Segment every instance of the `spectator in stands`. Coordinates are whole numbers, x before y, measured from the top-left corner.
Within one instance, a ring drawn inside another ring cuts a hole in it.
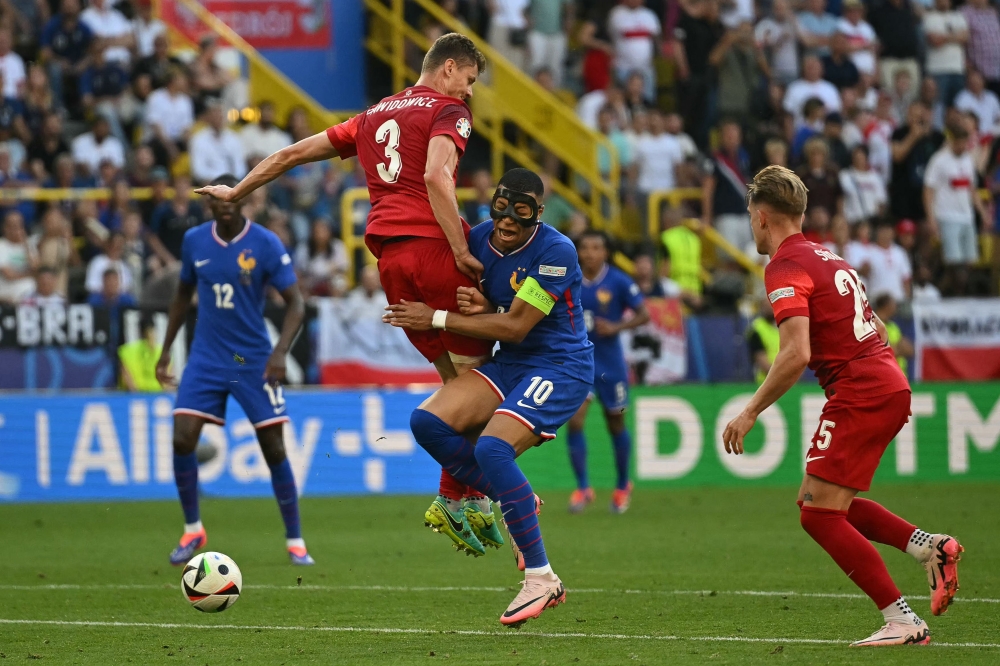
[[[197,56],[189,65],[192,85],[192,94],[198,113],[203,110],[210,97],[221,101],[228,86],[233,82],[233,78],[228,71],[221,67],[215,60],[219,50],[217,38],[213,35],[209,35],[202,38],[199,43],[199,50]]]
[[[914,102],[909,108],[906,124],[894,131],[891,138],[892,172],[889,190],[890,207],[892,215],[895,219],[909,219],[917,221],[926,219],[923,201],[924,175],[925,169],[932,156],[941,146],[944,140],[943,135],[932,127],[928,107],[921,102]]]
[[[930,77],[925,77],[921,82],[917,97],[917,101],[921,102],[929,110],[931,122],[931,126],[936,130],[941,131],[944,126],[945,106],[938,92],[938,87],[934,78]]]
[[[666,114],[664,118],[664,126],[666,132],[677,139],[681,146],[682,154],[687,161],[694,158],[698,155],[698,149],[692,137],[684,131],[683,117],[677,112]]]
[[[241,130],[239,137],[242,143],[244,155],[249,160],[255,157],[266,157],[292,144],[291,136],[275,124],[276,114],[273,102],[265,100],[259,104],[259,120],[255,123],[249,123]]]
[[[27,159],[29,160],[30,170],[37,181],[45,181],[50,175],[54,175],[54,166],[57,157],[65,153],[69,153],[70,149],[62,134],[63,126],[61,116],[54,112],[47,115],[43,122],[41,132],[37,134],[27,148]]]
[[[105,252],[92,258],[86,270],[85,288],[91,295],[102,294],[106,297],[119,292],[131,292],[133,288],[133,278],[131,269],[124,260],[125,238],[119,230],[110,235],[105,245]],[[109,271],[117,274],[114,292],[107,292],[108,282],[106,275]]]
[[[891,115],[893,124],[898,125],[902,123],[906,117],[909,106],[914,100],[916,95],[909,72],[904,69],[899,69],[896,73],[893,84],[893,88],[884,96],[888,97],[891,105]]]
[[[804,4],[805,10],[800,12],[797,17],[799,39],[809,54],[820,56],[827,54],[829,50],[830,41],[837,28],[837,18],[826,11],[826,0],[807,0]]]
[[[552,177],[548,174],[544,172],[540,174],[544,190],[545,220],[546,223],[566,233],[567,224],[572,218],[575,212],[573,206],[555,190],[552,184]]]
[[[553,77],[554,86],[558,88],[563,84],[567,51],[567,36],[575,21],[574,3],[570,0],[533,0],[529,6],[530,31],[528,34],[529,72],[533,74],[542,68],[547,68]]]
[[[0,97],[0,127],[4,132],[5,139],[9,137],[18,141],[18,143],[31,141],[32,135],[28,128],[23,115],[24,107],[21,101],[15,98],[7,97]],[[3,82],[2,74],[0,74],[0,87]]]
[[[50,266],[41,265],[36,274],[36,286],[35,291],[23,298],[21,303],[42,308],[65,305],[66,299],[64,295],[57,290],[57,274]]]
[[[860,80],[859,72],[849,50],[848,36],[842,32],[838,31],[833,34],[830,39],[829,53],[822,58],[823,78],[839,89],[856,87]]]
[[[887,336],[887,341],[895,356],[898,364],[903,373],[907,373],[909,360],[914,356],[914,347],[912,341],[907,337],[903,335],[899,326],[894,320],[899,305],[896,300],[890,293],[884,293],[872,300],[872,306],[875,313],[885,325]]]
[[[968,144],[968,133],[962,125],[954,125],[949,128],[948,144],[932,156],[924,173],[924,203],[927,213],[928,225],[933,234],[940,236],[946,273],[942,291],[947,295],[966,295],[968,283],[968,269],[980,259],[974,214],[978,211],[983,220],[990,219],[985,205],[976,192],[976,170]]]
[[[815,97],[807,100],[803,106],[803,121],[796,129],[791,146],[791,159],[794,164],[800,163],[805,143],[810,139],[821,134],[823,130],[825,119],[828,114],[822,101]]]
[[[767,63],[762,51],[756,47],[752,23],[746,22],[725,34],[710,55],[709,62],[716,69],[718,97],[718,112],[721,117],[738,117],[749,123],[753,111],[759,104],[758,99],[763,90],[762,84],[768,74]]]
[[[822,206],[813,206],[806,211],[803,227],[803,233],[806,240],[823,245],[831,241],[830,231],[831,225],[831,218],[830,211],[826,208]]]
[[[917,226],[912,220],[901,220],[895,225],[896,241],[903,249],[907,254],[911,261],[911,266],[916,258],[917,245],[916,240]]]
[[[341,239],[332,236],[329,219],[317,218],[312,223],[308,241],[298,245],[295,254],[295,266],[305,292],[311,296],[338,296],[343,294],[347,286],[347,272],[350,267],[346,246]]]
[[[385,307],[388,303],[380,282],[379,273],[377,267],[369,264],[363,267],[360,274],[359,285],[350,291],[345,299],[345,313],[347,321],[380,321]]]
[[[162,352],[162,347],[159,342],[159,337],[152,317],[146,314],[140,317],[139,327],[140,331],[140,338],[132,342],[121,345],[118,349],[121,371],[121,383],[128,392],[160,392],[162,388],[156,376],[156,365]]]
[[[22,106],[24,123],[28,134],[20,137],[22,141],[30,141],[30,136],[40,131],[45,115],[56,110],[57,106],[48,77],[43,67],[37,63],[29,64],[24,93],[22,99]]]
[[[755,35],[757,43],[764,53],[767,59],[772,80],[784,86],[799,78],[799,59],[796,21],[789,7],[789,0],[774,0],[771,15],[762,19],[755,28]]]
[[[702,223],[713,227],[731,244],[737,248],[743,248],[753,240],[746,208],[746,183],[751,179],[749,154],[744,146],[740,124],[734,120],[725,120],[719,126],[719,150],[714,154],[703,183],[702,194]]]
[[[847,49],[854,64],[861,75],[873,77],[877,75],[876,60],[876,53],[878,44],[876,33],[870,24],[864,20],[865,8],[861,0],[845,0],[843,4],[843,17],[838,21],[837,32],[844,35],[847,41]]]
[[[61,108],[72,103],[66,93],[72,91],[74,100],[76,93],[75,82],[77,77],[90,66],[90,54],[96,37],[87,24],[80,20],[80,0],[61,0],[61,11],[49,20],[42,31],[40,55],[46,67],[56,104]]]
[[[121,231],[122,223],[125,216],[132,207],[131,192],[127,180],[121,178],[111,183],[111,197],[107,203],[100,211],[98,219],[104,227],[110,231]]]
[[[952,9],[951,0],[934,0],[934,10],[926,12],[923,18],[923,28],[927,43],[927,48],[925,68],[926,74],[936,80],[940,101],[946,106],[952,106],[955,96],[963,89],[965,66],[965,46],[969,39],[968,24],[964,15],[960,12]]]
[[[710,113],[710,98],[713,94],[714,73],[709,63],[709,56],[725,33],[725,28],[719,19],[719,0],[685,0],[681,4],[683,12],[676,26],[674,57],[676,62],[677,76],[680,81],[679,94],[679,109],[684,119],[684,124],[700,148],[704,149],[708,147],[709,131],[714,123]]]
[[[492,202],[492,197],[495,191],[492,175],[488,169],[478,169],[472,174],[471,183],[476,192],[475,197],[464,203],[464,218],[472,227],[492,219],[490,213]],[[546,187],[545,192],[551,191]],[[549,218],[547,212],[546,222]],[[548,205],[545,210],[548,211]]]
[[[224,174],[231,174],[240,180],[247,174],[247,168],[242,144],[237,134],[227,127],[225,114],[219,101],[213,99],[208,101],[205,116],[206,126],[192,135],[189,144],[192,177],[196,184],[206,184]]]
[[[700,307],[703,290],[702,269],[702,242],[700,236],[683,224],[681,213],[664,205],[661,211],[661,243],[670,265],[662,267],[666,276],[676,283],[694,306]]]
[[[825,246],[840,257],[844,257],[851,239],[851,228],[844,216],[838,216],[831,220],[829,236],[828,240],[824,244]]]
[[[681,146],[677,138],[667,133],[662,113],[655,110],[648,114],[650,132],[637,137],[634,148],[634,157],[636,169],[636,186],[641,200],[645,201],[651,192],[674,189],[676,185],[677,169],[685,161]]]
[[[140,59],[132,70],[132,76],[133,82],[142,77],[148,78],[149,89],[153,90],[165,87],[169,81],[171,71],[183,67],[181,61],[169,55],[169,43],[166,33],[155,35],[153,42],[153,48],[151,53]]]
[[[130,185],[134,187],[150,187],[153,182],[152,173],[155,166],[155,157],[150,147],[146,145],[141,145],[136,147],[132,154],[132,165],[128,171],[127,176]],[[143,217],[148,220],[148,215]]]
[[[646,298],[662,298],[666,297],[662,282],[657,274],[655,262],[652,256],[644,253],[636,256],[633,260],[633,278],[642,295]]]
[[[767,140],[764,146],[764,166],[773,165],[783,166],[787,168],[789,165],[789,146],[782,138],[772,138]]]
[[[91,175],[96,175],[101,161],[108,160],[119,169],[125,167],[125,151],[124,147],[117,137],[111,136],[109,123],[105,117],[100,115],[95,117],[91,123],[91,131],[79,135],[72,141],[72,154],[75,164]]]
[[[34,273],[38,266],[37,254],[28,242],[23,217],[19,211],[10,210],[3,217],[3,236],[0,240],[0,302],[15,304],[34,292],[36,287]]]
[[[488,43],[518,70],[524,70],[526,62],[526,51],[528,36],[528,23],[526,15],[529,5],[529,0],[490,0],[488,4],[491,14],[491,19],[489,23]]]
[[[1000,18],[997,7],[988,0],[968,0],[960,11],[966,19],[969,31],[968,50],[968,64],[982,74],[993,93],[1000,94]]]
[[[769,299],[765,297],[758,299],[758,314],[748,325],[745,333],[750,357],[753,366],[756,384],[762,384],[768,373],[777,355],[779,346],[779,333],[774,317],[773,309]]]
[[[633,71],[626,79],[623,91],[624,103],[629,113],[630,118],[634,119],[636,115],[648,112],[654,106],[646,99],[645,86],[645,78],[641,72],[637,71]]]
[[[0,73],[3,79],[2,93],[3,97],[21,99],[26,77],[26,72],[24,62],[20,55],[12,50],[13,42],[13,37],[9,28],[0,28]]]
[[[98,275],[99,285],[99,290],[90,292],[87,302],[94,308],[105,308],[111,311],[111,316],[116,318],[118,311],[122,308],[137,307],[137,303],[133,295],[122,290],[121,286],[123,273],[115,267],[109,266]],[[88,268],[88,281],[92,270]],[[92,261],[91,267],[94,265]]]
[[[614,112],[610,107],[605,107],[598,115],[598,131],[608,138],[623,172],[629,172],[638,155],[633,155],[633,145],[615,123]],[[612,162],[611,155],[603,145],[599,145],[597,158],[599,173],[606,177],[610,175]],[[659,140],[658,136],[670,136],[665,134],[661,115],[658,121],[657,127],[660,135],[650,135],[650,140],[644,144],[647,149],[654,145],[659,146],[665,142]],[[673,159],[677,157],[677,152],[669,152],[661,157],[667,159]],[[640,164],[640,168],[654,168],[647,162]],[[642,154],[647,161],[651,157],[648,153]]]
[[[855,224],[852,233],[853,239],[847,243],[843,257],[858,273],[864,283],[871,272],[871,223],[866,220],[862,220]]]
[[[592,129],[598,129],[598,116],[601,110],[608,107],[613,110],[615,118],[615,124],[620,128],[628,126],[630,122],[630,116],[628,107],[625,102],[623,90],[613,81],[605,89],[592,91],[582,96],[578,102],[576,110],[577,115],[584,124]]]
[[[815,137],[806,142],[804,149],[805,164],[796,171],[809,191],[807,212],[814,208],[823,208],[831,215],[843,215],[844,209],[843,192],[836,167],[830,161],[829,148],[825,140],[820,137]]]
[[[92,67],[85,71],[79,81],[79,89],[84,115],[89,116],[95,114],[105,117],[108,121],[112,134],[124,144],[130,144],[129,138],[125,133],[123,122],[131,122],[138,111],[131,105],[131,98],[126,95],[129,90],[129,76],[119,63],[107,61],[103,53],[97,52],[94,57]]]
[[[874,301],[886,293],[898,302],[908,302],[910,297],[910,282],[912,275],[910,260],[904,249],[895,243],[895,232],[892,224],[882,224],[877,227],[875,243],[869,247],[869,257],[870,270],[865,283],[867,293],[870,300]]]
[[[880,57],[880,79],[883,89],[889,89],[895,77],[895,72],[900,68],[905,68],[910,72],[911,80],[915,81],[920,78],[919,53],[920,48],[919,25],[920,21],[909,0],[883,0],[885,1],[871,12],[870,21],[877,35],[881,46]]]
[[[851,151],[851,167],[840,171],[839,178],[841,188],[844,194],[844,215],[848,223],[853,225],[865,220],[871,221],[883,218],[888,200],[885,184],[880,175],[870,168],[867,145],[860,144]]]
[[[651,101],[655,98],[656,86],[656,76],[653,61],[662,32],[660,21],[656,14],[644,5],[644,0],[622,0],[622,3],[615,6],[608,15],[608,30],[614,49],[613,67],[619,81],[624,81],[631,72],[641,72],[645,82],[644,90],[646,99]]]
[[[161,21],[153,16],[153,9],[151,0],[136,0],[134,4],[136,11],[136,16],[132,20],[132,27],[135,38],[135,50],[138,58],[145,58],[152,55],[155,51],[155,41],[157,37],[166,36],[166,25]]]
[[[153,91],[147,99],[145,109],[145,119],[147,127],[147,140],[157,157],[157,163],[169,167],[186,145],[189,133],[194,121],[194,106],[191,98],[187,93],[187,77],[182,70],[176,69],[171,73],[166,87]]]
[[[144,278],[148,267],[152,269],[160,267],[158,261],[153,262],[151,267],[148,261],[149,253],[144,237],[143,221],[140,213],[133,207],[124,212],[121,220],[120,229],[124,239],[123,260],[130,269],[134,282],[133,293],[142,294]]]
[[[70,269],[80,266],[81,262],[73,241],[72,230],[68,221],[58,207],[50,207],[42,217],[39,233],[32,237],[31,241],[37,255],[39,264],[46,267],[53,272],[55,280],[55,291],[68,298],[69,273]]]
[[[150,234],[148,238],[152,250],[161,260],[164,265],[179,268],[183,238],[186,232],[204,221],[202,209],[199,203],[191,200],[191,183],[185,176],[175,178],[175,193],[172,200],[161,204],[157,207],[150,218],[149,227]]]
[[[847,168],[850,164],[851,160],[850,150],[847,147],[843,139],[843,119],[841,114],[835,112],[827,115],[824,122],[823,131],[823,137],[827,145],[832,163],[839,169]]]
[[[969,69],[966,78],[966,87],[955,97],[954,106],[961,111],[972,112],[978,120],[980,130],[986,134],[996,135],[1000,130],[1000,101],[995,93],[986,89],[984,76],[975,69]]]
[[[942,297],[940,290],[934,284],[932,280],[932,273],[926,264],[916,264],[915,276],[912,287],[912,301],[914,304],[919,303],[932,303],[939,302]]]
[[[582,74],[583,92],[587,93],[605,88],[612,82],[611,71],[611,60],[614,50],[607,32],[606,17],[607,6],[600,3],[594,3],[586,15],[577,35],[577,39],[583,51]]]
[[[791,83],[787,88],[783,102],[783,108],[795,117],[796,127],[803,122],[804,103],[811,98],[818,98],[823,104],[827,112],[841,111],[841,101],[839,92],[835,86],[822,78],[823,72],[823,63],[816,55],[807,55],[803,60],[803,77]]]
[[[98,48],[100,48],[105,61],[109,63],[115,63],[126,71],[130,68],[132,50],[136,44],[132,26],[122,13],[113,7],[111,0],[90,0],[89,6],[80,15],[80,20],[85,23],[99,40]]]

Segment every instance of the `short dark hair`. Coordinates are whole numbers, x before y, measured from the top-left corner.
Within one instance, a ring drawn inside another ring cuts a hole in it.
[[[890,303],[894,301],[894,299],[892,295],[888,293],[883,293],[875,298],[873,305],[875,310],[880,310]]]
[[[809,117],[819,109],[825,107],[823,101],[817,97],[810,97],[805,102],[802,108],[803,110],[803,116]]]
[[[102,278],[106,278],[110,276],[120,277],[117,269],[112,267],[108,267],[110,268],[105,269],[102,274]]]
[[[214,179],[210,184],[213,185],[222,185],[230,187],[235,187],[239,183],[239,179],[232,175],[227,173],[219,176]]]
[[[540,198],[544,196],[544,186],[540,177],[534,172],[525,168],[515,168],[506,172],[499,181],[499,185],[514,191],[535,195]]]
[[[432,72],[445,63],[449,58],[461,66],[476,65],[481,75],[486,69],[486,60],[484,55],[476,46],[472,39],[459,33],[452,32],[441,36],[433,44],[424,57],[422,68],[422,72]]]
[[[775,164],[764,168],[754,177],[753,182],[748,185],[747,196],[748,203],[767,205],[775,211],[782,214],[798,217],[804,213],[807,203],[808,189],[797,175],[787,168]]]
[[[583,241],[589,238],[595,238],[600,239],[603,243],[605,248],[609,253],[611,250],[611,246],[609,237],[604,231],[592,228],[588,228],[580,234],[575,243],[578,248],[579,248]]]

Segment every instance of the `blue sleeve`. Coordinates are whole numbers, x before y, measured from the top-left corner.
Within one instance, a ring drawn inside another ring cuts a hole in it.
[[[197,279],[192,257],[192,235],[193,229],[185,233],[182,243],[182,249],[180,281],[188,285],[196,285]]]
[[[52,42],[56,31],[59,25],[59,17],[52,17],[46,24],[43,29],[41,36],[41,46],[44,47],[52,48]]]
[[[268,283],[280,292],[295,284],[297,280],[290,255],[277,236],[269,233],[266,269]]]
[[[573,283],[575,275],[579,271],[577,254],[574,246],[569,241],[548,246],[541,254],[538,261],[528,272],[528,277],[534,278],[545,291],[556,300],[560,300]]]
[[[643,296],[637,284],[627,274],[622,273],[619,285],[622,301],[629,309],[636,310],[643,304],[644,300]]]
[[[92,67],[85,70],[80,76],[78,80],[79,93],[82,95],[88,94],[92,94],[93,90],[93,83],[94,71]]]

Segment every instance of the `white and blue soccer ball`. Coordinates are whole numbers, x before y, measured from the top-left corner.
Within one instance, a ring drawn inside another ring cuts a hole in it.
[[[232,606],[238,600],[243,584],[241,571],[234,561],[226,555],[215,552],[206,552],[197,555],[190,560],[183,569],[181,585],[184,596],[195,609],[204,612],[220,612]]]

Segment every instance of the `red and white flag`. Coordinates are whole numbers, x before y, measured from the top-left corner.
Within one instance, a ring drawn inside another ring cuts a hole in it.
[[[916,379],[921,380],[975,380],[1000,379],[1000,299],[949,299],[932,303],[914,303],[914,312],[916,359]]]

